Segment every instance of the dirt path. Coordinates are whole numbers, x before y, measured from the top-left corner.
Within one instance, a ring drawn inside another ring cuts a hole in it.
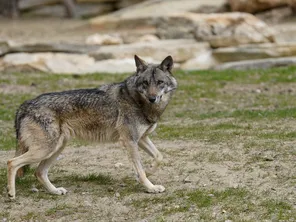
[[[149,178],[155,183],[165,185],[166,193],[156,195],[145,193],[143,188],[134,180],[132,168],[124,151],[117,145],[112,144],[74,148],[67,148],[51,171],[50,176],[56,184],[67,187],[69,193],[65,196],[56,197],[46,193],[42,187],[32,178],[28,186],[17,185],[17,198],[15,202],[8,202],[4,189],[0,198],[3,214],[10,220],[25,220],[31,218],[36,220],[59,221],[88,221],[100,219],[99,221],[156,221],[162,217],[163,209],[178,208],[183,204],[166,202],[155,203],[155,200],[172,196],[177,191],[196,189],[218,190],[243,187],[252,192],[256,191],[261,194],[268,192],[269,198],[279,196],[295,200],[295,187],[289,185],[289,179],[296,176],[292,169],[295,165],[294,161],[282,163],[279,158],[273,159],[266,156],[264,161],[269,161],[268,167],[261,168],[261,161],[251,162],[245,154],[245,150],[242,144],[226,144],[220,143],[216,145],[196,141],[190,142],[179,141],[165,142],[157,141],[156,145],[162,150],[165,158],[164,163],[157,173]],[[96,181],[78,181],[74,179],[80,176],[86,176],[92,174],[102,174],[108,176],[117,181],[110,185],[101,185]],[[167,221],[192,221],[198,219],[198,215],[194,210],[178,214],[172,214]],[[0,167],[5,168],[7,158],[13,156],[13,151],[0,151]],[[138,201],[147,201],[147,207],[137,208]],[[40,192],[35,193],[30,190],[36,186]],[[217,217],[221,219],[226,215],[221,212]],[[293,144],[283,143],[282,147],[288,147]],[[148,164],[148,159],[144,158],[144,163]]]

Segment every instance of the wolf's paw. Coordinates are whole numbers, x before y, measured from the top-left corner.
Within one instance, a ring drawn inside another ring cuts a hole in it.
[[[161,185],[154,185],[154,186],[148,189],[147,190],[148,193],[161,193],[165,191],[165,187]]]
[[[13,194],[9,192],[8,195],[9,199],[11,200],[15,200],[15,194]]]
[[[64,195],[68,192],[67,191],[65,188],[61,187],[60,187],[56,189],[55,194],[60,195]]]
[[[14,200],[15,198],[15,192],[13,192],[7,187],[6,186],[7,193],[10,200]]]

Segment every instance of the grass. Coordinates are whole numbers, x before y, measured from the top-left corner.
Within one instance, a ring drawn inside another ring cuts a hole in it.
[[[175,74],[179,82],[179,88],[168,110],[162,119],[166,122],[172,118],[179,119],[188,119],[196,121],[215,119],[233,118],[237,121],[246,121],[250,122],[261,120],[265,121],[296,117],[296,101],[293,94],[282,95],[278,92],[274,92],[271,90],[258,94],[250,92],[244,92],[242,96],[238,93],[232,92],[221,93],[221,90],[228,84],[246,84],[257,85],[264,84],[268,88],[272,87],[277,83],[295,83],[296,67],[288,67],[266,70],[251,71],[246,72],[240,71],[219,71],[179,72]],[[59,91],[77,88],[94,87],[111,82],[118,82],[124,79],[127,75],[93,74],[81,76],[75,75],[59,75],[32,73],[28,73],[25,75],[21,73],[2,73],[0,79],[6,84],[13,84],[31,87],[31,93],[19,94],[14,93],[8,94],[0,93],[0,120],[6,127],[0,127],[0,132],[2,136],[0,139],[0,150],[14,149],[14,137],[13,120],[18,106],[24,101],[44,92]],[[181,126],[177,129],[172,129],[170,125],[162,125],[159,134],[159,138],[164,139],[193,139],[203,135],[204,127],[194,126]],[[228,137],[234,135],[226,135],[222,135],[217,137],[209,135],[209,140],[214,142],[221,137]],[[229,126],[221,126],[220,132],[223,127],[230,129],[237,130],[237,125],[227,125]]]
[[[132,203],[135,207],[149,210],[150,205],[157,205],[161,206],[160,210],[162,216],[180,213],[190,212],[189,216],[195,213],[199,215],[199,220],[210,221],[224,221],[228,219],[235,221],[250,221],[248,220],[243,220],[242,218],[257,211],[259,209],[262,213],[255,219],[259,221],[267,220],[275,218],[278,221],[283,221],[296,219],[295,209],[294,212],[292,205],[285,202],[272,199],[269,198],[262,200],[260,196],[252,193],[244,188],[227,188],[223,190],[217,190],[197,189],[189,191],[179,190],[175,191],[173,194],[161,197],[152,197],[137,200]]]
[[[212,147],[212,150],[199,147],[189,153],[184,150],[173,150],[165,152],[168,162],[164,167],[168,168],[175,163],[170,163],[170,157],[174,155],[188,156],[187,162],[192,164],[199,163],[216,165],[222,164],[226,169],[230,161],[229,169],[234,169],[230,172],[246,174],[259,168],[263,174],[266,170],[275,176],[271,178],[273,186],[295,187],[295,175],[289,168],[295,159],[296,126],[295,122],[296,114],[296,67],[287,67],[264,70],[246,71],[210,71],[176,72],[175,76],[178,80],[179,87],[168,108],[165,112],[153,137],[154,140],[181,141],[192,142],[193,146],[197,143]],[[168,190],[165,194],[153,195],[143,194],[144,188],[136,181],[128,177],[115,178],[110,174],[75,174],[65,175],[65,172],[57,172],[53,170],[53,182],[68,187],[76,194],[85,192],[85,198],[114,198],[115,193],[119,193],[114,201],[132,207],[131,214],[136,214],[140,217],[154,218],[151,221],[173,221],[175,215],[182,215],[180,221],[187,219],[193,221],[255,221],[292,221],[296,220],[295,199],[279,195],[266,195],[259,191],[261,187],[252,189],[246,184],[238,188],[213,186],[204,187],[200,184],[191,182],[188,186],[180,183],[180,189]],[[128,75],[94,74],[80,76],[74,75],[56,75],[36,73],[0,73],[0,151],[14,150],[15,146],[14,123],[14,115],[19,105],[24,101],[46,92],[80,88],[89,88],[112,82],[119,82]],[[80,214],[84,220],[93,218],[94,208],[89,209],[81,203],[71,204],[59,197],[44,192],[34,176],[32,169],[27,176],[17,181],[17,189],[20,196],[31,198],[37,202],[54,202],[41,217],[34,211],[24,213],[19,219],[24,221],[35,220],[52,220],[61,219],[63,215]],[[6,168],[0,168],[0,186],[5,197],[6,175]],[[10,218],[10,209],[6,208],[0,214],[0,218]],[[33,194],[30,190],[35,184],[43,191]],[[88,144],[80,141],[74,141],[71,145],[77,147]],[[8,92],[1,90],[1,85],[10,85],[12,89]],[[26,93],[18,92],[18,86],[26,87]],[[191,170],[192,174],[199,172],[201,168],[197,167]],[[263,185],[270,182],[265,175],[262,181]],[[276,175],[280,168],[283,175]],[[184,172],[180,168],[181,177]],[[221,147],[228,147],[224,151]],[[107,220],[112,220],[112,215]]]

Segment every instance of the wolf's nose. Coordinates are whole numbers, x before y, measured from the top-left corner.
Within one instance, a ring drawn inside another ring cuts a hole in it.
[[[150,98],[149,96],[149,100],[152,104],[153,103],[156,101],[156,97],[155,96],[151,96]]]

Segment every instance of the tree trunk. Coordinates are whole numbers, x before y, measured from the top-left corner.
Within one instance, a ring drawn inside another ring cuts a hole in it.
[[[19,15],[18,4],[18,0],[0,0],[0,14],[6,17],[13,18],[17,18]]]

